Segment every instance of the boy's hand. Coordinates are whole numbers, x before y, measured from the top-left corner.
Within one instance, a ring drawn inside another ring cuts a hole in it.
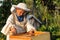
[[[36,32],[34,30],[30,30],[28,33],[29,36],[34,36],[34,32]]]
[[[16,28],[12,27],[10,29],[10,35],[14,35],[17,34]]]

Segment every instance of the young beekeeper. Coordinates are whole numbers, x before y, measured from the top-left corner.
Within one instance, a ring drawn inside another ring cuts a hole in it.
[[[16,5],[12,5],[11,9],[11,13],[12,13],[8,18],[5,25],[4,26],[1,31],[3,34],[7,36],[7,40],[9,40],[9,36],[12,35],[14,35],[27,32],[28,33],[30,34],[28,35],[32,35],[33,31],[36,31],[35,27],[32,26],[29,21],[26,14],[28,12],[30,12],[30,9],[28,9],[26,4],[24,3],[20,3]]]

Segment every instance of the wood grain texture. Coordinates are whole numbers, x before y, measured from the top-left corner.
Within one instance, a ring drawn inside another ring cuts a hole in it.
[[[21,34],[10,36],[10,40],[50,40],[50,33],[48,32],[44,32],[36,31],[34,34],[34,36],[29,36],[26,32],[25,34]]]

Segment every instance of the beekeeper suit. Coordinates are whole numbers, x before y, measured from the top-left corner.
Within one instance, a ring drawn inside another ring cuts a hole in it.
[[[14,5],[11,7],[11,11],[12,13],[8,18],[5,25],[4,26],[1,31],[1,33],[2,33],[7,36],[7,40],[9,40],[10,32],[10,31],[13,26],[16,30],[16,34],[27,32],[29,32],[31,30],[36,30],[30,23],[28,19],[28,16],[25,15],[25,13],[30,11],[30,9],[28,9],[26,4],[24,3],[19,3],[18,5]],[[23,16],[22,17],[22,15],[23,15]]]

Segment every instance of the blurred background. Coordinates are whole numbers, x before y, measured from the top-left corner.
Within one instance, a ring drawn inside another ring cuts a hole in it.
[[[1,30],[3,26],[4,26],[9,15],[11,14],[10,9],[13,4],[17,4],[21,2],[23,2],[27,4],[28,5],[28,9],[29,8],[33,11],[30,13],[28,13],[33,15],[37,16],[35,17],[39,19],[42,23],[37,30],[39,31],[43,31],[44,32],[45,31],[50,32],[51,38],[51,40],[60,40],[60,0],[0,0],[0,30]],[[0,40],[5,40],[6,38],[7,37],[0,32]]]

